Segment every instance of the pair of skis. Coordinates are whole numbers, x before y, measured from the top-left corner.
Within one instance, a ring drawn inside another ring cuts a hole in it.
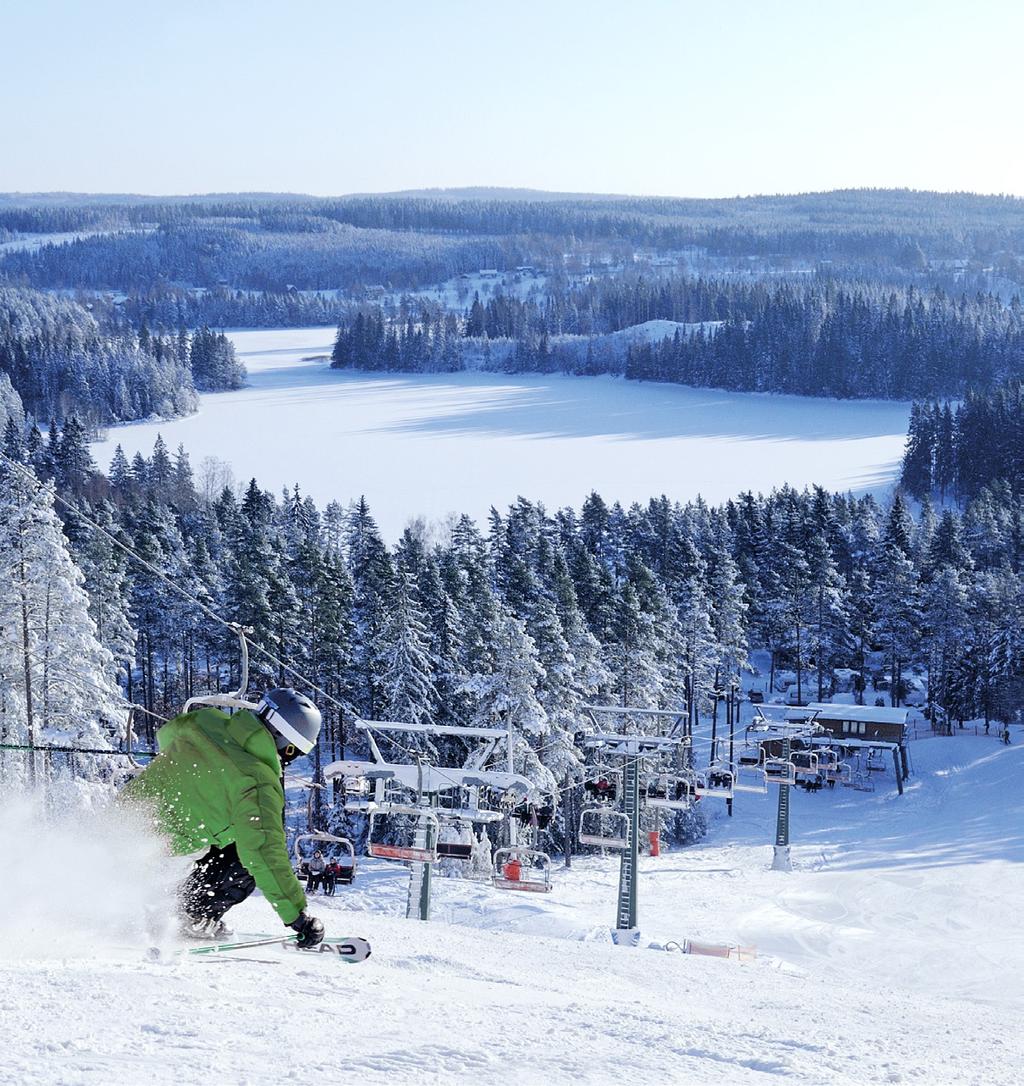
[[[365,939],[358,937],[327,937],[318,945],[308,948],[302,948],[297,945],[297,935],[285,936],[261,936],[232,942],[205,945],[191,948],[187,952],[191,955],[213,955],[276,945],[305,954],[332,954],[342,961],[353,964],[366,960],[371,954],[370,944]]]

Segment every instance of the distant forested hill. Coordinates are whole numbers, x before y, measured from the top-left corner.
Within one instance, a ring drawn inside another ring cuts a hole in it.
[[[86,238],[71,245],[0,254],[0,274],[38,286],[128,289],[154,285],[158,281],[183,281],[196,286],[229,285],[263,290],[326,289],[381,282],[411,287],[482,267],[506,267],[541,261],[549,265],[573,254],[587,257],[642,248],[667,251],[696,247],[722,257],[794,257],[828,261],[833,265],[914,270],[923,263],[964,259],[1019,279],[1024,245],[1024,200],[1008,197],[870,190],[719,200],[507,194],[477,196],[457,193],[319,198],[253,194],[183,198],[99,197],[91,204],[79,198],[0,196],[0,229],[28,234],[107,230],[106,236]]]
[[[274,194],[229,194],[171,198],[45,194],[0,196],[0,286],[77,295],[120,346],[149,331],[156,401],[180,410],[191,389],[159,376],[184,328],[340,325],[338,364],[371,369],[457,369],[470,365],[510,370],[624,374],[628,377],[748,390],[847,397],[954,398],[1024,375],[1021,293],[1024,288],[1024,201],[1011,197],[887,190],[858,190],[714,200],[538,193],[522,190],[468,189],[327,198]],[[64,367],[58,386],[31,388],[33,377],[17,357],[4,364],[16,388],[26,388],[34,412],[72,397],[95,417],[132,417],[148,409],[141,378],[112,383],[107,372],[127,373],[136,364],[120,362]],[[655,320],[709,327],[605,347],[592,339]],[[81,312],[69,319],[77,351],[93,357],[96,338],[83,337]],[[351,336],[360,321],[372,334]]]

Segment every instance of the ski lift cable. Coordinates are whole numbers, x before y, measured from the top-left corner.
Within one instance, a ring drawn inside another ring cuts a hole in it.
[[[210,607],[141,556],[131,547],[90,517],[86,516],[77,505],[57,493],[56,488],[50,487],[53,499],[94,530],[112,543],[163,582],[180,596],[193,604],[207,617],[238,635],[238,625],[225,619]],[[307,678],[303,673],[283,659],[242,633],[248,645],[279,667],[300,681],[341,712],[359,716],[350,705],[344,704]],[[28,467],[12,459],[0,450],[0,461],[12,468],[40,489],[49,488]]]

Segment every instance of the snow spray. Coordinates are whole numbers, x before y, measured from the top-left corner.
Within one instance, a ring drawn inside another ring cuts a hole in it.
[[[143,811],[122,809],[109,797],[101,802],[72,794],[61,797],[61,809],[34,796],[8,798],[0,807],[0,959],[64,956],[94,956],[105,949],[149,946],[172,926],[175,887],[183,874],[182,861],[170,858],[164,845],[147,826]]]

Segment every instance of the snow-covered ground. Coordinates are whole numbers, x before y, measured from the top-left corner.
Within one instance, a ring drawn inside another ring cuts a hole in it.
[[[334,331],[322,328],[234,332],[231,336],[250,371],[250,386],[237,392],[203,395],[200,413],[186,419],[114,427],[92,452],[104,469],[119,442],[130,458],[137,450],[149,455],[158,432],[172,448],[183,442],[196,466],[209,455],[230,462],[239,481],[254,477],[274,490],[297,482],[320,503],[366,496],[385,534],[394,540],[411,517],[443,518],[449,512],[466,512],[482,522],[492,504],[500,508],[522,495],[554,507],[579,504],[591,490],[625,503],[663,493],[681,501],[701,494],[710,501],[723,501],[746,489],[768,490],[785,482],[859,492],[887,488],[897,469],[905,440],[908,406],[902,403],[838,401],[724,392],[611,379],[469,373],[407,376],[339,373],[327,367]]]
[[[401,918],[407,876],[400,866],[366,861],[354,886],[313,902],[332,932],[370,937],[375,954],[359,967],[270,949],[216,959],[177,958],[164,965],[144,961],[145,939],[116,931],[117,900],[128,892],[122,920],[136,917],[135,886],[153,859],[146,849],[136,871],[119,847],[78,859],[76,845],[90,838],[89,824],[78,823],[60,854],[53,833],[29,826],[0,856],[7,879],[0,883],[0,1082],[161,1084],[368,1081],[402,1084],[469,1081],[743,1084],[782,1078],[796,1083],[853,1084],[893,1082],[1006,1084],[1019,1081],[1024,1052],[1018,1025],[1024,1006],[1024,955],[1016,918],[1024,892],[1024,748],[972,736],[914,742],[915,776],[902,799],[884,774],[877,792],[794,793],[794,872],[769,871],[775,799],[741,795],[732,821],[720,809],[705,843],[644,860],[640,889],[642,949],[616,948],[608,940],[618,865],[599,856],[556,871],[551,895],[517,895],[458,880],[436,879],[434,918],[428,924]],[[650,946],[687,938],[757,946],[758,959],[748,964],[683,955]],[[258,932],[274,927],[267,904],[255,898],[235,911],[238,930]]]

